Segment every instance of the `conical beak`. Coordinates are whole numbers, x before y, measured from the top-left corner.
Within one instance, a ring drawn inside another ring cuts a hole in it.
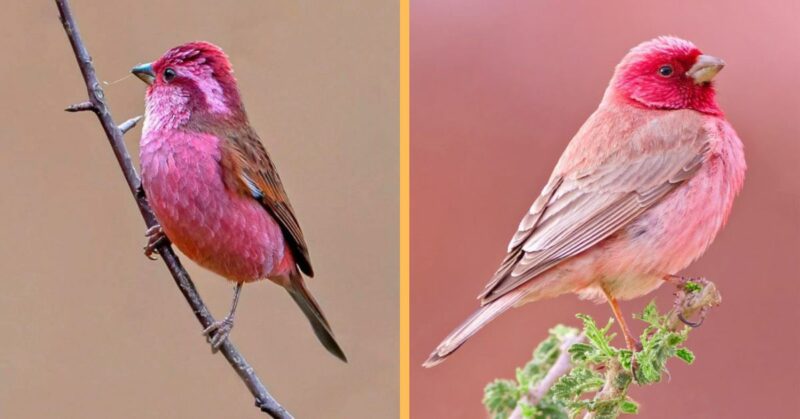
[[[711,81],[720,70],[725,66],[725,62],[718,58],[708,55],[699,55],[696,60],[695,64],[686,72],[686,75],[694,79],[695,84],[702,84]]]
[[[152,63],[145,63],[132,68],[130,73],[132,73],[147,84],[152,85],[155,80],[155,73],[153,72]]]

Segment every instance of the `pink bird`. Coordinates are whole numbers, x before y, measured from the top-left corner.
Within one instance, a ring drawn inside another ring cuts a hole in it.
[[[228,315],[205,330],[214,351],[223,343],[232,329],[236,307],[243,283],[267,278],[286,289],[308,319],[317,337],[329,352],[346,362],[346,357],[334,337],[330,325],[304,283],[302,275],[314,276],[304,237],[277,172],[258,136],[249,123],[229,60],[219,47],[205,42],[193,42],[170,49],[157,61],[132,68],[132,73],[147,83],[145,120],[140,145],[140,154],[143,188],[160,225],[148,230],[149,241],[144,253],[150,257],[165,236],[187,256],[200,265],[236,283],[232,307]]]
[[[511,307],[572,292],[586,299],[609,302],[623,332],[628,347],[633,351],[636,344],[616,301],[634,298],[651,292],[704,253],[729,216],[734,198],[742,187],[746,168],[742,144],[717,103],[712,78],[725,66],[722,60],[702,53],[693,43],[673,37],[660,37],[633,48],[617,66],[600,105],[573,137],[557,164],[547,184],[521,222],[508,247],[507,255],[479,298],[482,307],[444,339],[423,365],[427,367],[436,366],[490,321]]]

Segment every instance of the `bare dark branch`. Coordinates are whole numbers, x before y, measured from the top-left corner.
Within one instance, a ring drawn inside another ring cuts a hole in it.
[[[147,227],[152,227],[157,221],[144,195],[140,193],[141,183],[123,140],[123,134],[137,123],[140,117],[129,120],[118,127],[114,122],[104,98],[104,93],[97,79],[91,58],[79,34],[68,0],[55,0],[59,10],[60,18],[70,42],[86,85],[89,97],[88,101],[70,106],[66,110],[72,112],[92,110],[96,113]],[[228,338],[219,349],[256,399],[255,405],[274,418],[286,419],[292,417],[268,392],[253,369]],[[204,330],[213,323],[214,319],[200,297],[193,283],[169,244],[165,243],[156,249]]]

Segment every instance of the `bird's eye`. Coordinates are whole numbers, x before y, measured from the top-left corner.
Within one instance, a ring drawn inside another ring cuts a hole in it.
[[[167,68],[164,70],[163,77],[164,81],[169,82],[173,80],[176,76],[176,72],[171,68]]]
[[[662,65],[658,70],[659,75],[663,77],[668,77],[672,75],[673,74],[673,70],[672,66],[668,65]]]

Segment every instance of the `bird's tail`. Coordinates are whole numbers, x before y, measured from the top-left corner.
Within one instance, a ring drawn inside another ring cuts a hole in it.
[[[294,272],[290,276],[285,287],[292,298],[297,304],[305,315],[310,323],[316,336],[326,349],[332,354],[346,363],[347,359],[343,351],[335,339],[330,326],[317,302],[306,287],[303,278],[299,272]]]
[[[478,331],[495,318],[516,304],[524,294],[519,292],[512,292],[482,307],[476,311],[465,321],[445,338],[431,354],[423,364],[423,367],[429,368],[437,365],[442,362],[450,355],[454,352]]]

